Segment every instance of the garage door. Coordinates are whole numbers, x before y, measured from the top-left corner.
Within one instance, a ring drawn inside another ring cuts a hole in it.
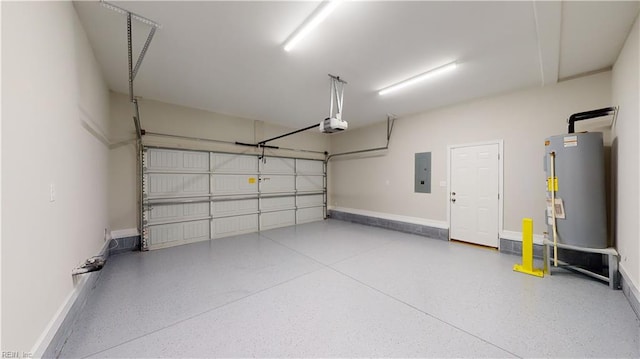
[[[143,249],[154,249],[292,225],[325,219],[326,175],[324,162],[317,160],[271,157],[259,161],[258,156],[155,148],[146,148],[144,152],[143,181],[144,204],[143,213]]]

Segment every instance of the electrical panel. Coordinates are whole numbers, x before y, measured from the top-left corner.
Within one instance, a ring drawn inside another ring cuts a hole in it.
[[[431,152],[424,152],[422,153],[415,153],[415,172],[414,187],[416,193],[431,193]]]

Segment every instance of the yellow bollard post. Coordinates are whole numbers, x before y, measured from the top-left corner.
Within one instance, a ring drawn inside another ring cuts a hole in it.
[[[542,270],[533,268],[533,220],[529,218],[524,218],[522,226],[522,265],[517,264],[513,266],[513,270],[524,273],[540,277],[544,277],[544,273]]]

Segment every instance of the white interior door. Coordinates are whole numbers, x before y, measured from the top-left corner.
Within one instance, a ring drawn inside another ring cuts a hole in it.
[[[454,239],[498,248],[499,214],[499,144],[494,144],[450,148],[450,162],[450,190],[450,238]]]

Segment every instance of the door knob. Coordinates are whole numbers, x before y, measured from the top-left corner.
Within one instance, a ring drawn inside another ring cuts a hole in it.
[[[451,192],[451,195],[455,196],[457,194],[455,192]]]
[[[450,200],[454,203],[457,201],[455,200],[457,199],[453,198]]]

